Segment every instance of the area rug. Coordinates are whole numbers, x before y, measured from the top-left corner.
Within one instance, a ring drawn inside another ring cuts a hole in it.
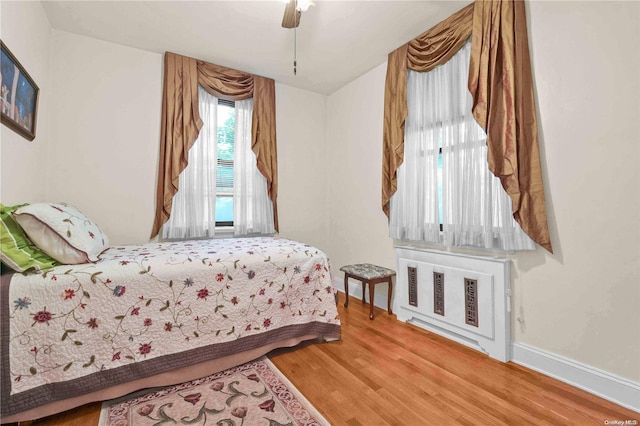
[[[253,426],[261,425],[272,426],[306,426],[319,425],[328,426],[329,424],[319,413],[266,357],[245,364],[204,378],[177,385],[128,396],[103,403],[99,426],[192,425]]]

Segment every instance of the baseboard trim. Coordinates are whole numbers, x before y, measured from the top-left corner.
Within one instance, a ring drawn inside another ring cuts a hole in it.
[[[512,362],[516,363],[610,401],[629,409],[640,413],[640,384],[579,362],[535,348],[525,344],[512,342]]]

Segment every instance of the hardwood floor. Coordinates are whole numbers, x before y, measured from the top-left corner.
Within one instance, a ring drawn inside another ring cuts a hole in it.
[[[340,294],[339,310],[342,323],[342,340],[334,342],[305,344],[294,349],[280,349],[268,355],[271,360],[326,418],[333,425],[407,425],[605,425],[607,421],[633,421],[626,424],[640,424],[640,414],[515,364],[501,363],[473,350],[411,325],[400,322],[382,310],[376,308],[374,321],[369,321],[369,307],[356,298],[351,298],[348,309],[343,308],[344,295]],[[82,426],[98,423],[100,404],[91,404],[65,413],[36,421],[32,425],[51,425]]]

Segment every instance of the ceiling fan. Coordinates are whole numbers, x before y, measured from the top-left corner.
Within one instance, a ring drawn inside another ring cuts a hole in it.
[[[299,25],[302,12],[306,12],[309,8],[315,5],[314,0],[283,0],[287,3],[286,6],[282,22],[282,27],[290,29],[293,28],[297,28]]]

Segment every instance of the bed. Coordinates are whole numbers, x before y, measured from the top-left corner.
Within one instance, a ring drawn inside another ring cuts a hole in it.
[[[56,266],[41,273],[12,273],[3,275],[0,291],[1,315],[1,349],[2,423],[36,419],[90,402],[114,398],[142,388],[172,384],[204,376],[248,361],[279,347],[293,346],[305,340],[334,340],[340,338],[340,325],[330,263],[323,252],[306,244],[282,238],[259,237],[154,243],[111,247],[100,254],[98,262]]]

